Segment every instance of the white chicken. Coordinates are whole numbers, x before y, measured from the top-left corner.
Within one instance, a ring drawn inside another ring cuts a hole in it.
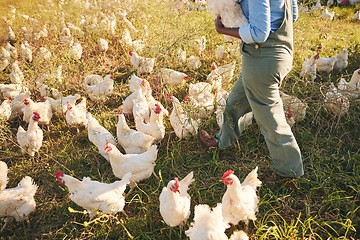
[[[202,64],[201,61],[198,57],[194,56],[190,56],[190,57],[186,59],[186,65],[189,69],[194,70],[196,70],[200,68]]]
[[[0,161],[0,191],[4,190],[6,187],[8,180],[7,173],[8,175],[8,168],[6,163],[2,161]]]
[[[9,24],[7,27],[6,37],[6,41],[14,42],[16,41],[15,34],[13,30]]]
[[[132,92],[136,91],[138,89],[140,85],[143,81],[143,80],[147,81],[148,80],[139,77],[134,74],[132,74],[132,75],[128,82],[129,82],[129,90]]]
[[[2,47],[2,51],[0,55],[0,72],[2,72],[6,67],[10,65],[11,57],[10,52],[6,50],[6,49]]]
[[[146,97],[142,92],[141,89],[138,93],[137,97],[134,101],[133,104],[133,114],[135,121],[142,121],[146,123],[149,123],[150,119],[150,110]]]
[[[121,180],[116,181],[112,183],[104,183],[92,180],[88,177],[83,177],[82,181],[79,180],[71,176],[65,174],[61,171],[57,171],[55,175],[60,184],[65,184],[70,192],[70,199],[78,205],[86,209],[89,214],[90,220],[97,214],[99,210],[105,213],[109,214],[114,215],[119,212],[123,211],[125,204],[125,198],[123,194],[130,179],[132,175],[130,172],[124,175]]]
[[[360,9],[358,10],[357,10],[353,17],[353,20],[356,21],[360,21]]]
[[[189,86],[189,93],[187,99],[190,104],[190,110],[194,118],[202,118],[200,119],[208,118],[214,111],[214,103],[215,95],[210,91],[212,91],[212,87],[209,83],[205,82],[201,82],[193,84],[191,83]]]
[[[302,67],[302,69],[300,73],[301,76],[307,79],[311,79],[313,82],[316,78],[316,58],[317,54],[314,55],[309,58],[311,59],[307,59],[303,62]]]
[[[88,137],[90,141],[91,142],[97,147],[101,155],[108,161],[110,159],[107,153],[105,153],[104,146],[108,141],[114,145],[116,145],[115,139],[111,133],[106,129],[102,126],[99,123],[94,117],[92,117],[91,113],[87,112],[86,115],[87,121]]]
[[[28,47],[25,46],[24,43],[21,43],[20,47],[21,51],[21,55],[22,59],[28,62],[32,62],[33,57],[32,54],[32,50]]]
[[[34,211],[36,207],[36,203],[34,197],[35,194],[38,188],[38,186],[34,183],[32,177],[26,176],[19,182],[18,186],[14,188],[6,189],[0,191],[0,218],[4,218],[5,223],[1,230],[2,232],[8,223],[13,219],[17,221],[21,221],[26,220],[30,227],[30,222],[28,218],[29,214]]]
[[[43,132],[39,126],[38,125],[39,119],[41,118],[39,114],[36,112],[34,112],[30,119],[30,121],[28,125],[28,130],[26,131],[20,126],[19,126],[17,134],[17,142],[18,142],[23,153],[26,152],[30,155],[33,156],[35,155],[35,152],[38,152],[42,144],[43,138]]]
[[[285,112],[289,110],[287,109],[291,109],[291,111],[293,114],[294,120],[297,122],[304,120],[306,116],[306,113],[307,105],[302,102],[301,100],[294,96],[288,95],[281,91],[280,92],[280,96],[282,100],[283,104],[283,108]]]
[[[339,115],[341,116],[348,112],[350,103],[348,97],[347,97],[339,92],[336,88],[332,82],[329,90],[326,94],[324,104],[325,102],[325,108],[329,111],[333,113],[335,115]]]
[[[286,122],[288,123],[291,128],[295,123],[295,120],[294,115],[290,108],[289,108],[284,112],[285,114]]]
[[[331,58],[322,57],[320,59],[319,54],[319,52],[316,57],[316,61],[315,61],[317,72],[322,73],[327,73],[327,74],[333,70],[334,65],[336,61],[336,57],[329,57]]]
[[[61,44],[66,47],[71,47],[73,44],[74,39],[70,32],[70,29],[66,27],[65,27],[63,28],[62,28],[59,38]]]
[[[74,94],[76,95],[69,95],[65,97],[62,97],[56,100],[50,97],[46,97],[44,98],[50,101],[50,102],[53,113],[58,117],[62,116],[66,113],[67,109],[67,103],[68,101],[71,105],[75,105],[76,104],[76,100],[80,98],[81,96],[78,94]]]
[[[155,143],[159,142],[164,138],[165,134],[165,127],[163,121],[164,114],[160,105],[156,104],[155,103],[155,108],[151,110],[149,123],[145,123],[142,118],[135,118],[136,129],[139,131],[154,137],[155,139]]]
[[[233,233],[229,239],[230,240],[249,240],[249,238],[245,232],[241,230],[239,231],[237,231],[233,232]]]
[[[256,212],[258,211],[258,207],[259,199],[256,193],[257,187],[261,187],[261,181],[257,177],[257,173],[258,167],[250,172],[242,183],[239,180],[232,170],[225,172],[221,179],[227,187],[226,191],[222,198],[222,213],[226,222],[236,225],[242,220],[247,226],[250,220],[256,220]]]
[[[52,108],[50,102],[43,97],[41,98],[42,102],[35,102],[29,98],[30,97],[25,96],[23,101],[24,105],[22,110],[24,115],[23,116],[23,121],[29,122],[30,119],[34,111],[40,114],[41,118],[39,121],[39,124],[43,124],[47,125],[49,124],[53,114],[52,112]]]
[[[206,82],[210,83],[212,87],[212,92],[216,93],[215,94],[221,89],[222,85],[222,78],[220,74],[218,73],[216,64],[214,63],[212,63],[211,67],[211,71],[209,75],[207,77]]]
[[[334,19],[335,12],[333,11],[329,12],[327,8],[327,6],[324,6],[323,10],[321,14],[321,17],[326,20],[331,21]]]
[[[66,116],[65,114],[66,121],[71,127],[75,127],[77,130],[78,131],[80,126],[86,126],[87,124],[86,111],[87,113],[86,106],[86,98],[82,98],[82,100],[79,104],[75,105],[74,105],[69,102],[67,102],[67,107]]]
[[[217,45],[215,51],[215,59],[218,61],[222,61],[228,58],[229,56],[229,49],[227,48],[223,45]]]
[[[91,100],[96,101],[103,101],[105,100],[107,96],[109,96],[113,93],[114,83],[113,77],[113,73],[108,74],[110,75],[105,76],[104,80],[94,85],[91,85],[89,86],[85,84],[84,86],[84,90],[88,93]]]
[[[81,40],[77,41],[70,49],[69,54],[70,58],[71,58],[75,60],[77,60],[81,59],[83,49],[82,48],[81,44]]]
[[[184,227],[185,223],[189,217],[190,213],[190,209],[191,201],[189,194],[187,192],[189,185],[194,181],[193,176],[193,172],[190,172],[186,177],[179,182],[178,178],[176,176],[173,180],[169,181],[166,187],[163,187],[162,191],[159,197],[160,207],[160,213],[166,224],[172,227],[179,226]]]
[[[348,82],[343,78],[341,78],[338,84],[338,89],[342,94],[347,95],[348,95],[354,98],[358,98],[360,94],[360,68],[356,70],[355,70],[349,82]]]
[[[106,52],[108,49],[108,43],[105,39],[101,38],[100,37],[99,42],[98,48],[100,52]]]
[[[222,82],[230,82],[232,80],[236,65],[236,61],[217,67],[217,72],[222,78]]]
[[[211,210],[209,206],[204,204],[197,205],[194,209],[194,222],[190,223],[191,227],[185,231],[186,236],[188,236],[190,240],[228,240],[226,233],[225,235],[225,230],[230,227],[226,221],[225,222],[222,213],[222,204],[218,203],[216,207]]]
[[[62,93],[58,90],[55,88],[50,87],[44,84],[36,84],[37,89],[40,91],[40,95],[46,97],[52,97],[56,99],[58,99],[62,97]]]
[[[40,47],[39,51],[37,52],[37,56],[42,59],[45,60],[49,60],[51,58],[52,54],[48,49],[44,47]]]
[[[17,59],[18,59],[18,53],[17,49],[13,46],[12,46],[10,42],[7,42],[6,46],[6,50],[10,53],[11,57],[11,58],[13,61]]]
[[[25,97],[26,96],[30,96],[30,93],[28,92],[23,92],[25,93],[21,93],[14,98],[11,102],[10,106],[11,108],[11,114],[9,118],[9,120],[12,120],[19,116],[21,116],[23,113],[22,108],[23,110],[24,105],[23,100]]]
[[[158,150],[156,145],[152,145],[149,150],[140,154],[122,154],[112,143],[107,143],[104,147],[106,152],[110,158],[110,162],[114,175],[119,178],[122,178],[129,172],[133,173],[130,179],[130,192],[134,189],[136,183],[148,178],[149,178],[154,171],[155,163],[157,156]]]
[[[143,79],[143,80],[139,85],[138,89],[125,98],[125,99],[123,102],[123,110],[124,114],[132,114],[133,112],[133,108],[134,102],[138,97],[141,94],[147,94],[147,91],[150,86],[149,82],[147,80]]]
[[[22,92],[28,92],[28,88],[26,87],[22,84],[0,84],[0,88],[1,92],[4,97],[8,97],[12,99],[19,95]]]
[[[215,20],[219,15],[221,17],[221,21],[225,27],[232,28],[237,28],[248,24],[249,22],[247,18],[246,18],[240,5],[238,1],[234,0],[220,0],[222,1],[214,0],[207,0],[207,4],[209,11]],[[224,35],[224,37],[227,41],[231,41],[231,43],[234,39],[235,38]]]
[[[131,51],[129,51],[130,57],[131,55],[130,61],[133,66],[137,69],[137,74],[139,75],[145,73],[151,73],[153,70],[155,62],[155,58],[148,58],[140,56],[135,52]]]
[[[216,112],[215,110],[216,117],[216,121],[219,127],[221,128],[223,124],[224,120],[223,114],[225,110],[227,98],[228,98],[229,94],[228,92],[221,88],[215,95],[216,101]]]
[[[171,103],[172,102],[173,106],[173,109],[170,115],[170,122],[175,132],[176,136],[180,138],[180,139],[184,138],[190,134],[195,135],[197,134],[198,128],[198,124],[199,124],[197,120],[193,119],[185,112],[178,99],[170,94],[169,93],[167,97]]]
[[[124,149],[127,154],[139,154],[144,152],[150,149],[155,140],[155,138],[149,135],[142,132],[137,131],[134,129],[130,129],[126,122],[126,120],[122,110],[120,110],[119,115],[119,120],[117,126],[117,138],[119,143]]]
[[[199,56],[201,56],[201,55],[206,48],[206,44],[207,40],[205,36],[201,36],[201,37],[195,39],[190,42],[191,45],[189,46],[192,48],[193,52]]]
[[[333,70],[336,71],[340,71],[344,69],[348,64],[348,50],[344,48],[340,53],[334,56],[332,56],[336,58],[335,64],[334,62]]]
[[[189,76],[184,73],[180,72],[167,68],[166,68],[162,70],[162,77],[163,83],[171,86],[184,84],[189,78]]]
[[[9,98],[7,98],[1,103],[0,108],[0,118],[3,117],[7,120],[10,118],[11,114],[11,99]]]
[[[24,76],[22,72],[19,67],[19,60],[15,60],[11,66],[12,70],[10,74],[10,80],[12,84],[23,84],[24,82]]]

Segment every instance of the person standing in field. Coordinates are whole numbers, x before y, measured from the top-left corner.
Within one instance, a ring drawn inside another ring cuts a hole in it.
[[[200,131],[198,135],[200,143],[206,148],[216,147],[224,149],[232,145],[240,136],[243,129],[238,120],[248,112],[252,111],[255,119],[264,137],[272,159],[272,164],[276,177],[265,177],[263,182],[269,186],[279,183],[283,184],[287,187],[297,191],[296,178],[304,175],[303,164],[300,150],[289,125],[287,124],[279,91],[279,87],[285,77],[291,71],[293,56],[293,25],[298,15],[298,8],[296,0],[239,0],[240,4],[250,23],[239,28],[225,28],[219,16],[214,20],[216,31],[221,34],[232,36],[242,40],[240,48],[242,56],[242,70],[229,95],[224,113],[224,122],[222,127],[213,138],[204,130]]]

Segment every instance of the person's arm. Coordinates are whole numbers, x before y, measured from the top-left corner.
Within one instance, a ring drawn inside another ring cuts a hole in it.
[[[243,26],[239,28],[239,34],[244,42],[249,44],[254,43],[261,43],[266,41],[270,33],[271,28],[270,7],[270,0],[248,0],[248,14],[249,24]]]
[[[228,35],[233,37],[241,39],[240,35],[239,34],[239,28],[227,28],[222,24],[220,15],[214,20],[215,22],[215,27],[216,31],[220,34]]]

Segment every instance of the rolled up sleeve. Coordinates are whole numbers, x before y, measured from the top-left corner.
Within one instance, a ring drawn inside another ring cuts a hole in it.
[[[249,2],[249,24],[239,28],[239,34],[243,41],[248,44],[255,43],[261,43],[266,41],[270,33],[271,28],[270,11],[270,4],[269,0],[253,0]]]

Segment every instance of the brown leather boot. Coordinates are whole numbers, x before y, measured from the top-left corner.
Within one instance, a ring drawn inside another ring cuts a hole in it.
[[[297,185],[296,178],[279,176],[279,175],[274,176],[276,177],[265,177],[264,180],[264,184],[271,188],[275,187],[275,185],[281,185],[290,190],[297,192],[299,191],[299,189]]]
[[[212,137],[204,130],[203,130],[198,133],[198,137],[199,141],[204,148],[208,149],[214,147],[212,148],[217,148],[219,147],[217,142],[214,137]]]

